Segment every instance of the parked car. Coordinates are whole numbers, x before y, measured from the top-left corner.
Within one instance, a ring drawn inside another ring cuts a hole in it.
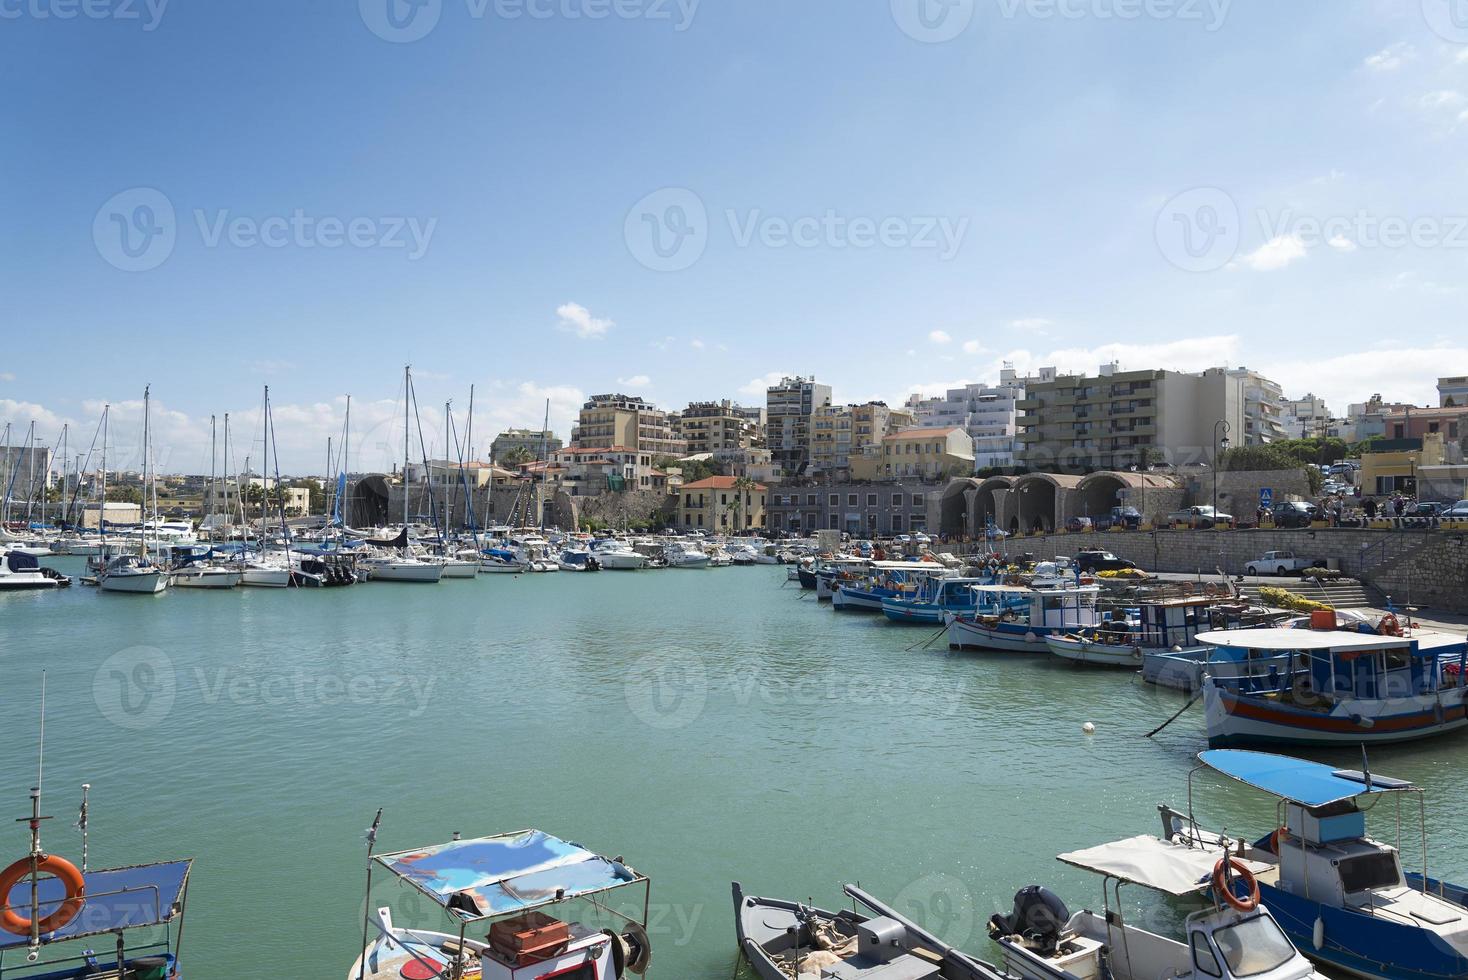
[[[1066,530],[1069,532],[1082,532],[1092,530],[1093,526],[1093,520],[1089,517],[1085,517],[1076,516],[1068,519],[1066,523]]]
[[[1313,560],[1297,557],[1293,551],[1271,551],[1265,553],[1262,557],[1246,564],[1245,568],[1246,574],[1254,576],[1265,575],[1284,575],[1311,567],[1316,564]]]
[[[932,539],[929,536],[922,532],[917,532],[912,535],[912,539],[915,543],[922,544],[930,544]]]
[[[1108,515],[1093,519],[1096,530],[1106,530],[1116,526],[1131,529],[1139,527],[1142,522],[1142,515],[1135,507],[1125,506],[1112,507]]]
[[[1108,551],[1098,550],[1084,550],[1079,552],[1074,560],[1077,568],[1086,573],[1092,573],[1100,571],[1111,571],[1136,568],[1135,563],[1118,557]]]
[[[1275,525],[1282,528],[1291,528],[1308,527],[1312,521],[1316,520],[1320,512],[1316,505],[1305,501],[1284,501],[1275,505],[1272,510],[1272,514]]]
[[[1169,515],[1169,523],[1183,523],[1193,527],[1211,527],[1217,524],[1230,524],[1234,521],[1232,516],[1206,505],[1187,508]]]
[[[1468,519],[1468,500],[1460,500],[1445,510],[1441,512],[1438,516],[1443,519],[1462,520]]]
[[[1440,516],[1448,507],[1447,503],[1434,501],[1420,501],[1405,508],[1404,516],[1410,517],[1431,518]]]

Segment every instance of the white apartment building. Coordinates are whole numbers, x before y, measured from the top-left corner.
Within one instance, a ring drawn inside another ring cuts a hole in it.
[[[1004,368],[998,385],[971,384],[961,388],[949,389],[944,396],[925,399],[916,393],[908,399],[907,406],[917,417],[916,424],[925,427],[958,427],[964,429],[973,441],[973,452],[976,470],[1015,465],[1015,444],[1018,402],[1025,397],[1025,378],[1019,378],[1013,368]]]

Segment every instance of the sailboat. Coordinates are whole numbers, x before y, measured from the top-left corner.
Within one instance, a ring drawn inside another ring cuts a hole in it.
[[[176,564],[171,573],[172,585],[181,588],[214,589],[229,589],[240,585],[243,575],[241,570],[221,565],[213,561],[212,544],[203,555],[195,555],[191,549],[186,549],[182,564]],[[209,525],[213,528],[217,515],[215,509],[216,483],[215,420],[211,415],[211,467],[207,494],[209,502]]]
[[[400,549],[397,556],[382,554],[364,559],[363,564],[369,571],[372,581],[438,583],[444,575],[444,563],[435,561],[423,561],[409,550],[409,527],[411,523],[409,485],[407,471],[410,458],[410,439],[409,416],[412,395],[411,370],[409,365],[405,370],[404,409],[403,496],[403,526],[399,537],[390,542],[372,541],[368,543]]]
[[[139,533],[137,553],[127,553],[110,559],[97,580],[102,591],[139,594],[160,594],[170,585],[167,573],[150,555],[148,549],[149,522],[144,521]],[[150,442],[150,386],[145,388],[143,436],[143,476],[142,493],[145,507],[152,480]],[[105,526],[105,497],[100,519]]]

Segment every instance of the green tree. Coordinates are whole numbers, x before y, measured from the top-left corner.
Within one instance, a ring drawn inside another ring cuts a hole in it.
[[[501,458],[501,464],[509,469],[516,469],[521,465],[535,461],[536,457],[529,449],[523,446],[515,446],[504,454]]]

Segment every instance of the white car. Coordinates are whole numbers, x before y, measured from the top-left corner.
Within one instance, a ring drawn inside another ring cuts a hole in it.
[[[1315,564],[1312,560],[1298,557],[1291,551],[1269,551],[1260,558],[1246,564],[1245,568],[1246,574],[1253,576],[1268,575],[1284,575],[1311,567]]]
[[[919,532],[914,534],[912,538],[913,541],[920,544],[926,544],[931,543],[931,538],[924,533]]]

